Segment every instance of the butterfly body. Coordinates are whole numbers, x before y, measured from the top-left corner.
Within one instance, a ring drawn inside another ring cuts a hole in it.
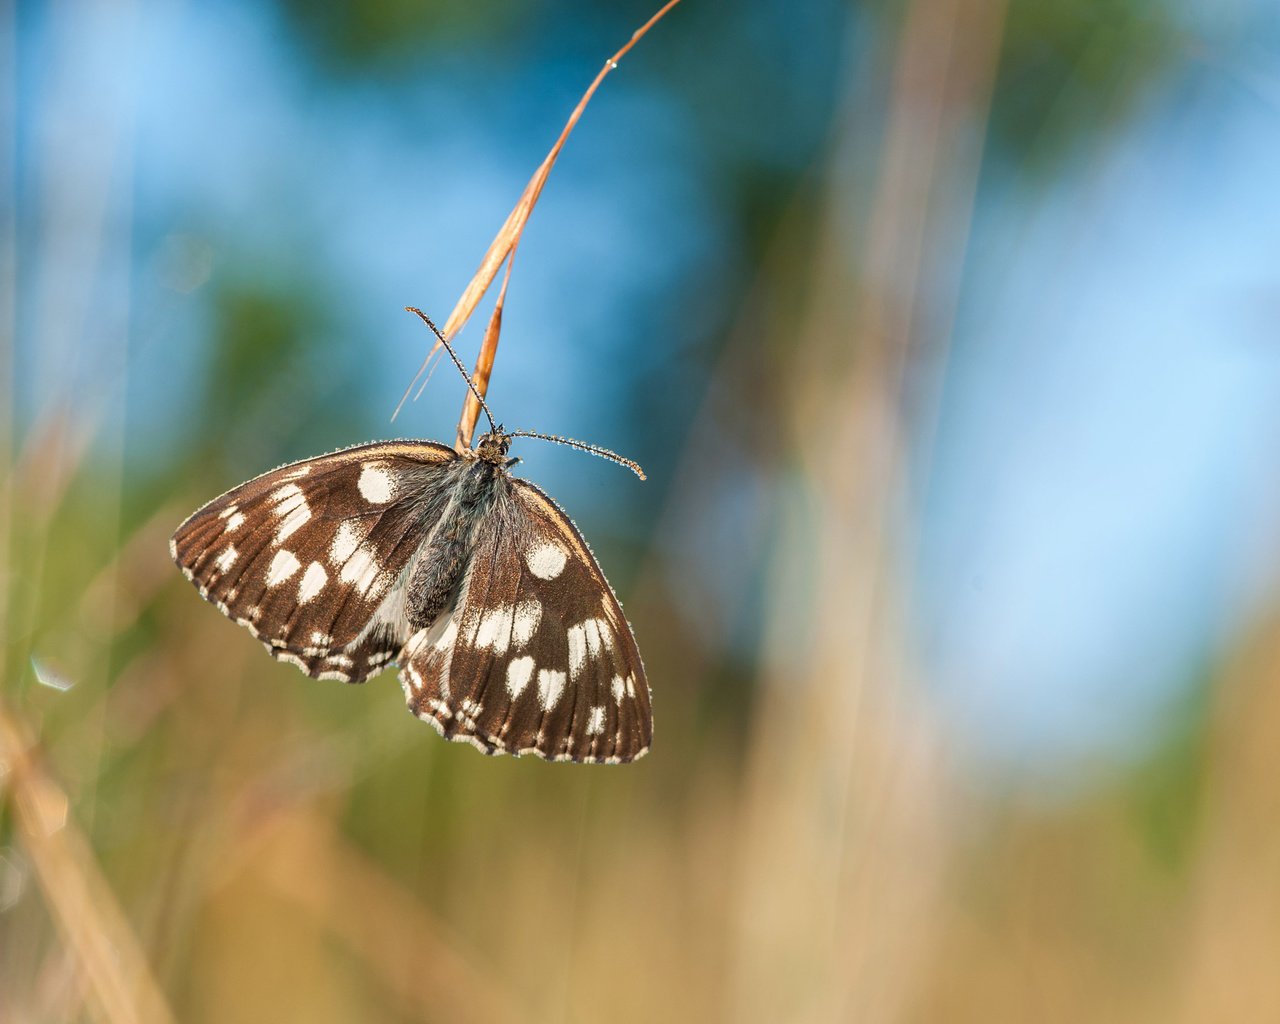
[[[406,593],[406,617],[411,630],[428,627],[451,602],[462,580],[474,543],[475,532],[497,505],[503,505],[510,500],[506,468],[487,460],[462,458],[444,470],[450,476],[443,484],[444,491],[450,495],[449,503],[442,511],[429,541],[424,541],[409,570],[410,583]],[[425,517],[419,526],[428,527],[430,521]]]
[[[487,753],[531,754],[548,759],[616,763],[633,760],[648,751],[652,728],[648,686],[633,633],[591,551],[568,517],[536,486],[510,474],[509,436],[497,427],[464,453],[430,441],[377,442],[284,466],[235,488],[197,511],[176,532],[170,546],[175,560],[205,598],[260,639],[272,654],[314,676],[361,682],[395,661],[410,709],[448,738],[469,742]]]

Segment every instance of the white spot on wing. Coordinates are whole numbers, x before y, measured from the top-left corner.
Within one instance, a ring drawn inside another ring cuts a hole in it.
[[[301,498],[279,525],[275,538],[277,544],[284,541],[311,519],[312,513],[304,498]]]
[[[602,705],[591,708],[590,716],[586,730],[588,735],[598,735],[603,732],[605,715],[605,709]]]
[[[515,607],[513,616],[512,639],[517,649],[527,646],[536,631],[539,624],[542,612],[542,605],[538,600],[534,599],[523,602]]]
[[[478,648],[490,647],[495,654],[505,654],[509,643],[512,629],[513,609],[508,605],[484,613],[480,616],[475,635],[474,646]]]
[[[526,553],[525,558],[531,572],[540,579],[547,580],[553,579],[560,575],[567,561],[567,554],[562,548],[549,542],[543,542]]]
[[[385,504],[392,498],[394,491],[394,486],[391,474],[382,466],[375,464],[366,464],[362,468],[358,483],[359,491],[367,501],[377,504]]]
[[[300,503],[305,503],[305,498],[301,490],[297,485],[291,483],[278,488],[269,496],[269,500],[277,503],[276,515],[281,515],[285,514]]]
[[[380,569],[373,552],[368,547],[361,547],[354,552],[343,567],[341,573],[342,580],[353,585],[362,594],[372,597],[381,592],[381,588],[378,584]]]
[[[474,731],[477,727],[476,719],[483,710],[483,706],[470,698],[465,698],[461,703],[457,712],[457,716],[462,727]]]
[[[402,673],[402,684],[407,697],[412,698],[416,692],[421,691],[425,686],[425,682],[420,673],[412,662],[408,662],[404,666]]]
[[[569,657],[569,673],[575,680],[584,667],[587,656],[587,645],[585,624],[580,624],[570,628],[567,633]]]
[[[343,521],[337,531],[329,551],[331,560],[336,564],[341,565],[349,560],[364,537],[356,525],[349,521]]]
[[[232,545],[228,545],[217,557],[214,563],[219,572],[224,573],[228,571],[234,564],[238,556],[236,548]]]
[[[514,659],[509,663],[506,675],[506,689],[513,699],[519,696],[532,678],[535,665],[534,659],[529,655]]]
[[[622,677],[615,675],[612,680],[611,686],[615,703],[620,703],[625,692],[626,687],[625,682]]]
[[[323,589],[328,580],[328,574],[320,563],[313,561],[300,581],[298,599],[298,604],[304,604],[319,594]]]
[[[538,674],[539,701],[544,710],[550,711],[556,706],[565,688],[567,676],[564,672],[553,670],[541,669]]]
[[[457,634],[457,624],[456,617],[451,616],[446,627],[434,644],[435,648],[441,650],[451,647],[455,642]]]
[[[300,563],[293,553],[286,550],[281,550],[276,553],[269,567],[266,575],[265,582],[268,587],[277,585],[287,580],[300,569]]]
[[[602,624],[607,631],[607,624],[597,619],[588,619],[582,624],[586,641],[588,656],[592,658],[596,658],[600,650],[602,641],[601,630]]]
[[[238,510],[238,506],[235,504],[231,504],[219,514],[219,518],[227,519],[235,515]]]

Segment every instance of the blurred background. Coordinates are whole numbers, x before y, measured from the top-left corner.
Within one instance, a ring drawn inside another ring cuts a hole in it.
[[[308,680],[202,602],[168,560],[167,537],[196,506],[275,464],[380,437],[452,438],[464,387],[446,365],[393,425],[389,416],[430,341],[405,304],[444,319],[585,85],[657,2],[386,0],[363,2],[5,1],[0,6],[0,1013],[4,1021],[1280,1021],[1280,473],[1280,10],[1266,0],[929,0],[682,3],[607,78],[553,173],[517,256],[489,400],[504,423],[603,443],[642,462],[650,482],[560,447],[524,442],[522,471],[560,499],[591,541],[633,621],[654,689],[656,744],[643,762],[614,770],[481,757],[413,720],[391,672],[360,687]],[[458,342],[473,360],[491,297]]]

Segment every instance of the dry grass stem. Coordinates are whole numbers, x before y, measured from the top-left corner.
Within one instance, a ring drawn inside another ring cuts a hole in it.
[[[488,324],[472,376],[474,385],[481,395],[486,394],[496,355],[505,301],[519,238],[513,244],[508,256],[503,281]],[[460,451],[470,446],[481,407],[475,396],[468,390],[458,425],[454,447]]]
[[[495,278],[504,261],[508,261],[507,276],[476,363],[475,380],[481,395],[485,394],[496,353],[503,301],[510,274],[510,263],[532,210],[561,151],[589,102],[604,79],[639,40],[681,0],[668,0],[647,22],[634,32],[628,42],[607,60],[578,102],[550,151],[536,170],[486,252],[479,267],[441,329],[446,339],[452,339],[468,321]],[[480,411],[479,402],[468,392],[458,424],[457,448],[469,447]],[[392,416],[393,421],[440,346],[438,340],[431,348],[405,392]]]

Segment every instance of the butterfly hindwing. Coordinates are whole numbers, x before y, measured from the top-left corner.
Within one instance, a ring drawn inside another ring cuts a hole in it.
[[[563,511],[529,482],[504,476],[499,482],[492,510],[478,527],[470,564],[452,611],[412,637],[401,656],[401,678],[411,710],[449,738],[468,741],[488,753],[533,754],[546,759],[617,763],[633,760],[647,752],[652,732],[649,690],[636,643],[621,608],[586,543]]]
[[[446,506],[449,489],[441,483],[460,457],[450,448],[430,442],[389,442],[364,445],[285,466],[253,479],[207,504],[178,528],[171,542],[172,557],[205,598],[260,639],[275,657],[292,662],[311,675],[359,682],[381,669],[399,653],[406,635],[403,610],[405,568]]]

